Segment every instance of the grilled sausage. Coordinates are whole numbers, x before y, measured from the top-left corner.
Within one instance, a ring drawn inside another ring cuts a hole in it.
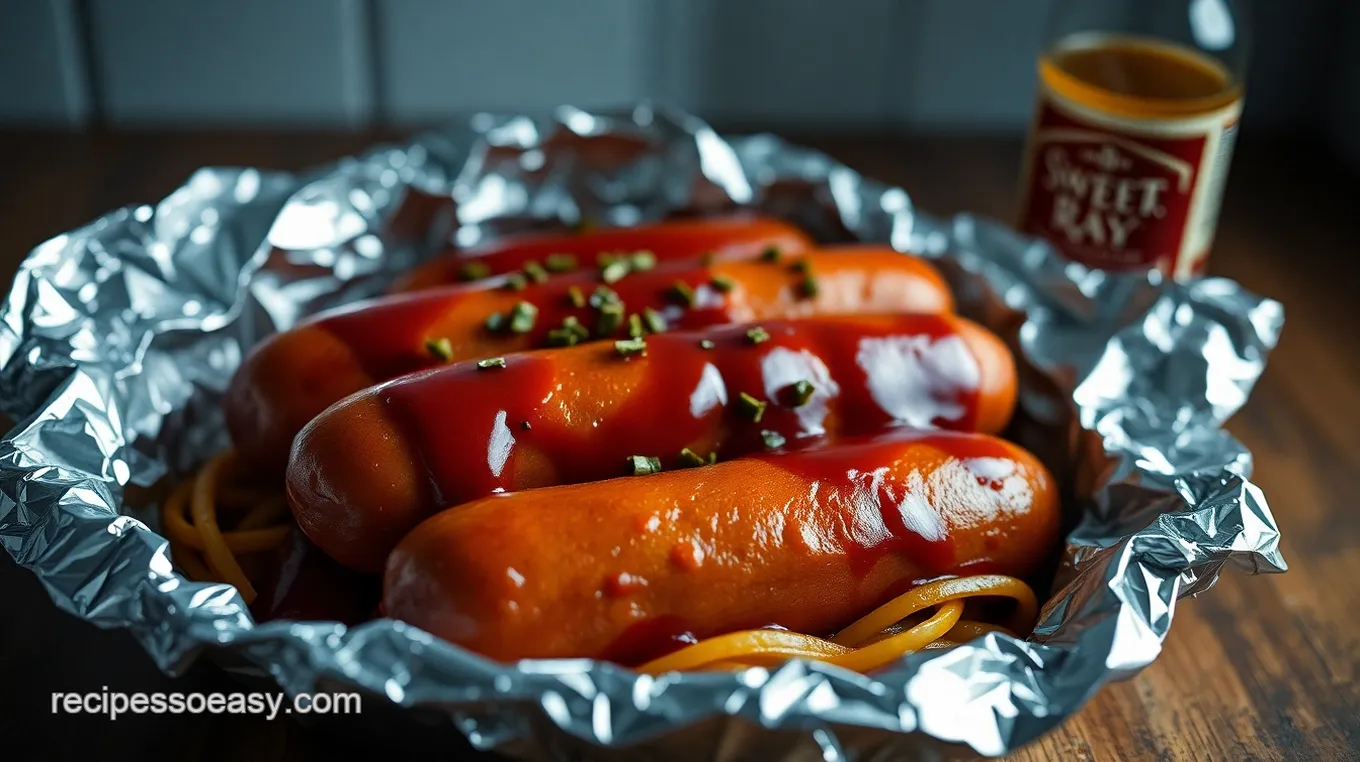
[[[629,314],[646,315],[649,308],[673,328],[689,329],[718,324],[815,315],[884,312],[949,312],[954,306],[946,283],[930,263],[885,248],[853,246],[816,252],[776,264],[750,259],[691,266],[678,265],[632,274],[606,286],[592,273],[571,274],[516,291],[500,288],[457,286],[377,299],[327,312],[270,338],[253,350],[231,381],[224,402],[228,428],[237,452],[261,469],[282,472],[295,433],[332,403],[379,382],[445,363],[447,358],[475,359],[584,339],[627,338]],[[504,322],[496,331],[487,328],[488,317],[497,316]]]
[[[782,454],[762,454],[698,468],[492,496],[442,512],[418,525],[391,554],[384,579],[385,614],[493,659],[598,658],[634,666],[701,638],[774,624],[801,633],[828,635],[918,583],[945,575],[1002,574],[1023,577],[1036,571],[1055,547],[1060,529],[1055,480],[1031,454],[1003,440],[982,434],[898,432],[860,441]]]
[[[441,254],[397,279],[391,289],[396,292],[412,291],[514,272],[533,262],[547,268],[560,261],[573,267],[596,267],[599,257],[647,251],[660,263],[699,259],[709,253],[718,259],[751,257],[771,247],[787,254],[812,248],[814,244],[809,236],[794,226],[769,218],[734,216],[723,218],[706,218],[675,220],[632,227],[603,228],[577,234],[529,233],[507,236],[486,245]]]
[[[388,552],[416,523],[440,509],[496,492],[602,479],[651,468],[651,457],[664,469],[711,456],[723,459],[767,449],[796,448],[822,437],[870,432],[892,424],[994,433],[1004,429],[1015,406],[1016,368],[1007,346],[983,328],[953,315],[878,315],[765,322],[648,336],[644,353],[621,356],[630,346],[599,342],[563,349],[539,350],[501,357],[503,367],[467,362],[409,376],[352,395],[312,420],[296,437],[286,480],[288,497],[298,523],[317,545],[341,563],[363,570],[379,570]]]

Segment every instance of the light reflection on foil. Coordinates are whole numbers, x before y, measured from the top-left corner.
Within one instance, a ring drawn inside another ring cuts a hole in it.
[[[824,156],[765,135],[725,140],[695,117],[645,105],[616,115],[562,108],[553,119],[489,115],[298,176],[251,170],[203,169],[159,205],[126,207],[37,247],[24,262],[0,315],[0,406],[19,423],[0,443],[0,541],[17,561],[39,575],[59,607],[98,625],[129,630],[163,670],[179,674],[205,649],[221,645],[290,692],[362,688],[402,706],[438,709],[475,747],[531,758],[573,758],[601,746],[630,748],[643,758],[688,758],[697,749],[715,759],[894,759],[1006,753],[1072,716],[1106,682],[1135,674],[1159,654],[1178,597],[1207,590],[1226,563],[1252,573],[1283,572],[1277,528],[1260,490],[1250,482],[1251,455],[1220,426],[1245,402],[1283,325],[1282,307],[1219,278],[1181,286],[1146,276],[1110,276],[1055,259],[1048,248],[973,215],[937,220],[916,211],[906,190],[883,186]],[[170,571],[164,539],[120,509],[125,488],[189,470],[226,444],[218,405],[224,381],[251,345],[309,312],[369,295],[450,236],[467,244],[549,223],[629,224],[671,213],[711,213],[747,206],[795,220],[826,241],[881,241],[934,258],[951,282],[963,311],[1014,343],[1024,374],[1015,439],[1038,453],[1072,488],[1080,514],[1066,546],[1066,563],[1029,642],[993,634],[950,651],[925,651],[872,678],[806,662],[736,674],[649,677],[581,660],[495,665],[396,622],[255,624],[233,587],[188,582]]]

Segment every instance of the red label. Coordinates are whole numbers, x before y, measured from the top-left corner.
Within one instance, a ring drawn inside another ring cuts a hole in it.
[[[1021,220],[1025,232],[1048,240],[1068,257],[1090,267],[1105,269],[1155,268],[1173,272],[1186,236],[1209,135],[1203,132],[1187,136],[1159,136],[1137,135],[1091,124],[1057,111],[1051,101],[1042,100],[1028,155],[1026,201]]]

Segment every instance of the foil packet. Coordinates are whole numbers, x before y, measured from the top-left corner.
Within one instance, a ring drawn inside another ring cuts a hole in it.
[[[158,205],[129,205],[39,246],[25,259],[0,314],[0,405],[17,424],[0,442],[0,541],[17,562],[36,573],[57,606],[100,627],[129,629],[164,672],[178,675],[198,658],[228,654],[243,671],[265,676],[290,693],[362,689],[406,716],[430,712],[476,747],[520,758],[774,759],[860,760],[1003,755],[1072,717],[1104,684],[1134,675],[1158,656],[1180,598],[1208,590],[1226,564],[1253,573],[1283,573],[1278,530],[1261,490],[1251,482],[1252,455],[1221,426],[1247,399],[1283,326],[1283,306],[1216,277],[1181,285],[1152,275],[1091,272],[996,222],[966,214],[943,220],[916,209],[907,191],[875,182],[826,156],[766,134],[726,138],[692,115],[645,103],[628,110],[600,113],[565,107],[543,116],[490,114],[297,175],[252,168],[204,168]],[[920,652],[871,677],[800,660],[772,670],[651,677],[585,659],[495,664],[398,622],[256,622],[233,586],[189,581],[174,570],[155,520],[124,505],[128,491],[187,474],[228,443],[219,406],[226,381],[252,344],[315,310],[377,293],[391,277],[452,240],[465,245],[514,231],[583,223],[629,225],[670,215],[718,213],[751,208],[800,223],[821,241],[880,241],[933,259],[949,277],[963,314],[981,321],[1012,344],[1023,372],[1014,438],[1044,459],[1063,482],[1071,520],[1060,569],[1031,638],[991,634],[954,649]]]

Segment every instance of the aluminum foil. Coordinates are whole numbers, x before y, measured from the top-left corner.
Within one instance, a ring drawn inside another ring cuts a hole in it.
[[[1283,572],[1276,522],[1251,477],[1251,454],[1220,426],[1245,403],[1283,326],[1282,306],[1221,278],[1176,285],[1148,275],[1112,277],[1064,262],[1047,247],[973,215],[940,220],[915,209],[907,191],[879,184],[825,156],[766,135],[726,139],[692,116],[644,104],[628,111],[598,114],[567,107],[545,117],[491,115],[298,175],[239,168],[203,168],[160,204],[126,206],[36,248],[23,262],[0,318],[0,404],[17,424],[0,443],[0,541],[16,560],[39,576],[56,605],[101,627],[129,629],[163,670],[178,674],[203,655],[228,656],[294,692],[362,689],[411,717],[431,711],[477,747],[525,758],[900,759],[1005,754],[1065,721],[1106,683],[1133,675],[1158,657],[1179,598],[1209,589],[1226,563],[1253,573]],[[993,634],[952,650],[920,652],[872,678],[804,661],[736,674],[650,677],[580,659],[496,665],[394,621],[256,623],[234,587],[188,581],[173,570],[153,516],[138,516],[124,505],[129,491],[184,474],[227,443],[218,406],[224,384],[250,345],[313,310],[369,294],[449,237],[464,245],[515,230],[582,222],[624,226],[674,213],[699,214],[751,207],[798,221],[825,241],[874,240],[934,258],[950,277],[964,311],[1012,342],[1025,372],[1014,437],[1044,458],[1065,483],[1073,527],[1037,630],[1026,641]]]

